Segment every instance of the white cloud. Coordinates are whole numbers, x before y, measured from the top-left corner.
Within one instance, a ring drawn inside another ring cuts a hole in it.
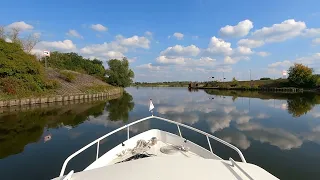
[[[237,25],[233,26],[228,25],[220,29],[220,35],[224,37],[241,37],[246,36],[253,27],[253,23],[249,20],[246,20],[239,22]]]
[[[200,49],[197,46],[193,45],[187,46],[185,47],[180,45],[176,45],[172,47],[169,47],[165,50],[160,53],[161,55],[170,56],[196,56],[200,53]]]
[[[274,68],[279,67],[286,68],[290,67],[293,63],[291,61],[285,60],[286,61],[281,61],[273,63],[268,65],[269,68]]]
[[[34,49],[40,49],[41,51],[46,50],[60,50],[64,52],[76,51],[76,45],[70,40],[65,40],[63,41],[52,41],[54,42],[46,41],[42,41],[38,43]]]
[[[316,45],[319,44],[320,44],[320,38],[317,38],[312,40],[312,44]]]
[[[126,56],[122,53],[117,51],[109,51],[105,53],[103,53],[101,54],[109,59],[121,59],[125,57]]]
[[[119,35],[117,37],[116,35],[117,42],[121,45],[131,47],[140,48],[149,49],[150,47],[150,43],[149,39],[146,39],[148,38],[141,36],[143,37],[136,36],[136,35],[129,38],[124,38],[123,36]]]
[[[146,38],[145,37],[133,36],[129,38],[126,38],[120,35],[118,35],[117,37],[116,35],[116,40],[109,43],[105,42],[102,44],[95,44],[86,46],[80,49],[80,52],[83,54],[93,56],[99,58],[103,60],[114,59],[118,59],[126,56],[123,54],[127,52],[131,49],[140,48],[145,48],[145,49],[149,48],[150,41]]]
[[[305,36],[309,37],[320,36],[320,28],[309,28],[311,29],[306,29],[303,34]]]
[[[66,33],[67,35],[72,37],[81,38],[82,40],[83,36],[82,36],[75,30],[72,29],[70,30]]]
[[[298,59],[294,60],[294,62],[299,63],[301,63],[307,65],[319,65],[320,59],[320,53],[314,53],[313,55],[304,57],[296,58]]]
[[[92,24],[91,26],[91,30],[92,28],[93,30],[101,32],[106,31],[109,29],[101,24]]]
[[[259,29],[252,33],[252,36],[254,39],[263,40],[267,42],[280,42],[301,35],[306,28],[306,26],[305,22],[300,21],[296,21],[293,19],[288,19],[279,24],[275,24],[270,27],[264,27],[260,29]]]
[[[224,59],[224,63],[227,64],[236,64],[238,61],[243,60],[249,60],[250,58],[246,56],[239,56],[235,57],[225,56]]]
[[[256,54],[262,57],[265,57],[270,55],[270,53],[261,51],[262,52],[256,52]]]
[[[181,40],[184,38],[184,34],[183,34],[179,32],[175,32],[173,35],[176,39]],[[170,39],[170,36],[169,37]]]
[[[231,43],[227,42],[224,41],[224,40],[217,38],[215,36],[211,38],[209,45],[207,49],[207,52],[214,54],[222,54],[227,55],[232,54],[232,52]]]
[[[234,64],[238,62],[229,56],[226,56],[224,59],[224,63],[227,64]]]
[[[164,56],[160,56],[156,58],[156,60],[158,63],[165,64],[176,64],[180,65],[185,64],[186,58],[182,57],[174,57]]]
[[[254,53],[250,48],[242,46],[238,46],[240,47],[236,47],[238,48],[236,49],[239,54],[242,55],[250,55]]]
[[[195,60],[194,63],[194,65],[201,66],[213,66],[216,61],[217,60],[209,57],[202,57],[198,60]]]
[[[239,40],[237,44],[239,45],[237,46],[243,46],[251,48],[256,48],[261,46],[264,45],[264,42],[261,40],[245,39],[240,39],[242,40]]]
[[[6,26],[6,28],[11,29],[16,28],[14,29],[18,29],[22,31],[31,30],[34,28],[32,25],[28,24],[23,21],[18,21],[20,22],[15,22]]]
[[[149,64],[143,64],[135,67],[137,67],[138,68],[152,70],[160,70],[160,66],[153,66],[152,63],[147,63]]]

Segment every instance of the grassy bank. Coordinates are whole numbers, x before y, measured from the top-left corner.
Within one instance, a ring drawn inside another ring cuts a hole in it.
[[[24,51],[19,43],[9,43],[0,38],[0,100],[16,99],[30,97],[42,97],[62,95],[106,92],[116,87],[107,84],[104,80],[104,75],[106,71],[103,66],[101,61],[85,59],[73,53],[65,54],[60,54],[59,58],[51,58],[48,64],[54,67],[45,69],[41,61],[38,60],[35,56],[25,52]]]

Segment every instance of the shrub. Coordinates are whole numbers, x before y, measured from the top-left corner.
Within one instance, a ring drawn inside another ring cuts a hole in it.
[[[259,79],[261,80],[271,80],[271,78],[265,77],[261,78]]]
[[[49,89],[56,89],[60,87],[61,85],[58,81],[54,80],[48,80],[46,83],[46,88]]]
[[[66,71],[61,71],[60,74],[60,78],[61,78],[66,81],[68,82],[72,82],[76,79],[76,75],[73,73]]]
[[[1,39],[0,40],[0,75],[1,81],[0,79],[1,85],[0,90],[5,93],[10,94],[22,94],[20,95],[26,94],[29,92],[42,92],[45,88],[45,84],[46,80],[43,67],[36,58],[35,56],[25,53],[20,45],[15,43],[8,43]]]

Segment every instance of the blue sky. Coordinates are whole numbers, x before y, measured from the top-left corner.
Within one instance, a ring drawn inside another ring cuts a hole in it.
[[[19,27],[22,31],[21,36],[32,33],[40,35],[40,41],[32,51],[34,53],[39,53],[44,50],[69,52],[73,51],[89,58],[99,58],[105,62],[111,58],[120,58],[126,56],[131,62],[130,66],[135,71],[135,81],[207,80],[210,75],[219,80],[224,75],[228,81],[234,76],[238,79],[249,79],[249,69],[251,69],[253,79],[264,77],[280,78],[282,72],[295,62],[307,64],[319,74],[320,50],[320,17],[319,2],[315,0],[301,1],[245,1],[181,0],[174,0],[150,1],[146,0],[88,1],[22,1],[18,2],[10,1],[2,2],[0,9],[2,17],[0,24],[8,30],[12,27]]]

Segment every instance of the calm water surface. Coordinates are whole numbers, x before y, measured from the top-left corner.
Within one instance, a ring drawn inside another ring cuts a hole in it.
[[[248,162],[257,164],[281,179],[320,179],[320,105],[320,96],[313,94],[294,95],[286,94],[273,94],[253,92],[225,91],[200,91],[190,92],[185,88],[128,88],[123,97],[119,99],[106,102],[100,102],[63,106],[13,113],[0,114],[0,179],[49,179],[58,176],[64,160],[71,154],[93,140],[125,124],[150,115],[148,111],[148,99],[152,97],[155,107],[155,115],[172,119],[211,133],[235,145],[241,149]],[[95,159],[96,146],[94,146],[70,161],[66,173],[73,169],[77,171],[84,169]],[[133,126],[130,130],[132,135],[154,128],[162,129],[177,134],[176,126],[153,120]],[[100,155],[126,139],[126,131],[124,130],[102,141],[100,147]],[[223,158],[233,157],[234,159],[239,160],[236,153],[222,145],[212,141],[213,150]],[[205,137],[185,129],[181,129],[183,136],[209,149]]]

